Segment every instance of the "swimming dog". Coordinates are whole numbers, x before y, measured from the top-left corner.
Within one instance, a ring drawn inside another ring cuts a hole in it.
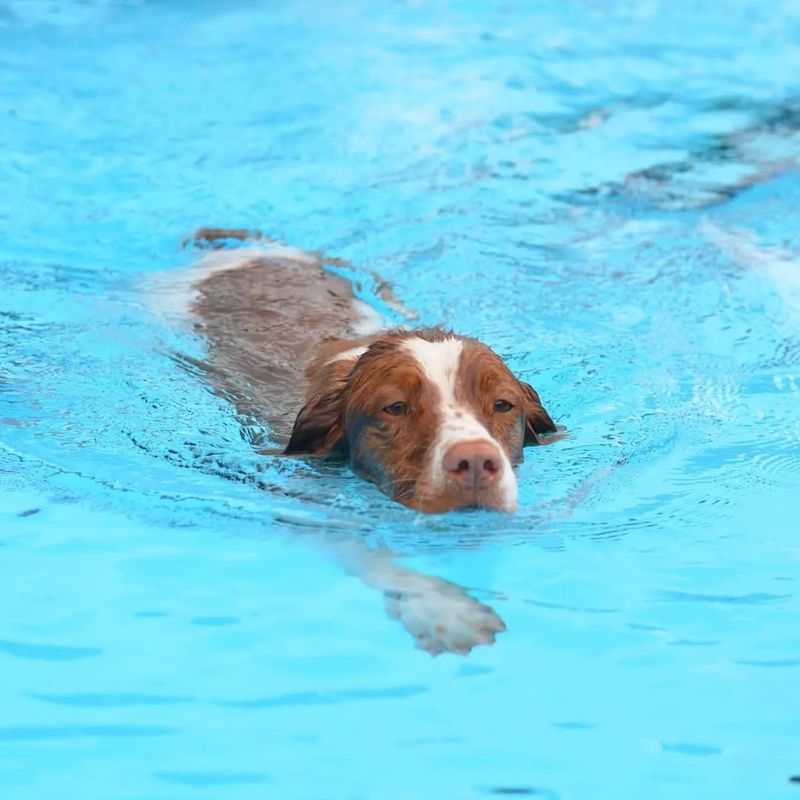
[[[510,512],[517,508],[517,483],[512,467],[522,459],[523,447],[544,442],[557,429],[533,387],[515,377],[499,356],[478,340],[436,328],[386,329],[379,315],[357,297],[357,279],[347,280],[348,264],[266,241],[258,232],[203,228],[189,239],[194,245],[213,248],[190,269],[166,274],[151,292],[161,311],[190,324],[207,342],[207,354],[201,365],[215,392],[231,401],[241,418],[267,425],[286,456],[312,457],[338,453],[347,458],[353,470],[402,504],[426,513],[474,507]],[[475,644],[490,644],[506,626],[497,614],[456,585],[398,564],[390,551],[374,551],[356,539],[325,544],[353,575],[384,594],[388,614],[402,622],[421,648],[433,654],[444,652],[468,653]],[[373,275],[380,300],[410,321],[415,316],[398,302],[387,285]],[[258,245],[216,250],[221,241],[254,242]]]

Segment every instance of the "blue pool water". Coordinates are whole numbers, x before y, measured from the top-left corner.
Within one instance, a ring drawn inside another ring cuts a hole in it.
[[[0,797],[4,800],[328,799],[447,800],[513,795],[559,800],[767,800],[800,797],[800,615],[800,24],[797,3],[659,1],[531,3],[470,1],[74,2],[5,1],[0,4],[0,489]],[[530,452],[519,471],[521,510],[513,516],[471,513],[429,518],[395,505],[337,464],[316,466],[258,456],[242,436],[231,407],[175,362],[173,352],[203,355],[203,342],[164,323],[142,295],[147,276],[191,263],[181,237],[208,224],[258,227],[290,244],[349,259],[364,276],[364,297],[376,307],[369,275],[379,272],[420,318],[483,338],[538,390],[569,438]],[[450,582],[496,610],[508,627],[493,646],[431,659],[383,609],[383,599],[331,557],[331,542],[396,551],[403,567]]]

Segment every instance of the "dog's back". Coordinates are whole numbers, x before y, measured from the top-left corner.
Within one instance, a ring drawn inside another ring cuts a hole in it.
[[[306,381],[303,373],[322,341],[358,335],[375,323],[366,306],[355,298],[351,282],[324,268],[322,258],[281,245],[212,251],[188,270],[170,274],[155,290],[173,314],[187,320],[206,341],[209,349],[202,360],[188,359],[194,368],[201,371],[216,392],[230,401],[244,419],[268,426],[276,442],[286,444],[298,408],[302,405]]]

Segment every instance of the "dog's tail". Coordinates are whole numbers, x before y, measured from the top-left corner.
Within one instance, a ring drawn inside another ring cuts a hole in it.
[[[345,260],[287,246],[255,229],[203,227],[184,239],[183,247],[202,251],[200,258],[187,267],[149,274],[143,287],[148,309],[162,318],[182,327],[193,324],[192,313],[201,285],[217,273],[254,267],[270,258],[306,266],[317,266],[342,277],[351,284],[355,296],[352,335],[358,336],[369,335],[383,328],[400,326],[417,320],[417,313],[409,309],[396,297],[390,284],[375,273],[361,273]]]
[[[255,267],[265,258],[274,258],[306,265],[322,265],[322,259],[317,255],[279,243],[256,230],[212,228],[202,228],[182,241],[183,245],[206,251],[196,260],[186,267],[147,274],[141,287],[148,310],[172,323],[181,326],[190,325],[193,318],[191,313],[198,296],[199,288],[203,283],[218,273]]]

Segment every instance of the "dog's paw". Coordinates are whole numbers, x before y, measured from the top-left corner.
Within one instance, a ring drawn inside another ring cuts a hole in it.
[[[414,585],[402,590],[394,589],[385,592],[386,610],[390,617],[399,620],[416,641],[417,647],[433,655],[449,652],[466,655],[477,645],[489,645],[494,643],[496,635],[506,629],[504,622],[493,609],[471,597],[460,587],[441,579],[427,576],[415,576]]]

